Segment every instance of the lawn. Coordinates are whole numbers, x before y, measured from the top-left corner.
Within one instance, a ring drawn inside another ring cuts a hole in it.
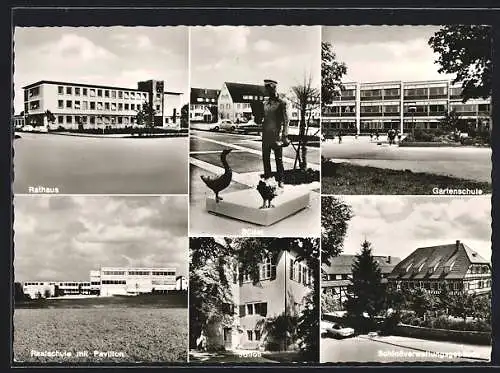
[[[372,194],[396,194],[419,195],[428,195],[433,194],[433,188],[474,189],[481,189],[483,194],[491,193],[492,187],[490,183],[474,181],[446,176],[427,173],[386,169],[382,169],[374,167],[353,165],[346,163],[335,163],[329,162],[327,166],[322,165],[322,194],[333,194],[337,195],[350,194],[357,194],[361,195]]]
[[[187,308],[147,308],[107,307],[103,305],[95,308],[58,308],[16,309],[14,315],[14,362],[26,362],[47,363],[62,362],[67,364],[78,363],[129,363],[144,362],[148,363],[171,362],[187,362],[188,327],[187,322]],[[32,351],[48,351],[71,352],[73,357],[65,358],[43,357],[31,356]],[[116,356],[109,356],[94,357],[94,351],[105,352],[114,352]],[[76,357],[77,351],[88,351],[89,357]]]

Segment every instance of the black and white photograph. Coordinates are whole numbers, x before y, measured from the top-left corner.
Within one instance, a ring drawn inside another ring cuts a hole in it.
[[[491,175],[492,168],[491,133],[492,126],[491,111],[492,67],[491,26],[472,25],[434,26],[385,26],[332,26],[322,28],[322,95],[321,99],[322,157],[322,193],[332,195],[402,194],[411,195],[478,195],[492,193]]]
[[[14,193],[26,194],[188,194],[189,59],[189,29],[180,27],[18,27],[14,31],[14,153]]]
[[[317,26],[271,26],[267,27],[221,26],[217,27],[191,27],[190,32],[190,190],[190,231],[193,236],[221,235],[264,236],[288,235],[319,236],[320,144],[320,56],[321,28]]]
[[[14,224],[15,234],[13,336],[14,365],[42,364],[46,365],[115,364],[186,363],[188,354],[188,205],[187,196],[152,197],[22,195],[15,197],[16,217]]]
[[[492,329],[491,302],[492,291],[491,196],[456,197],[412,196],[323,196],[322,201],[321,327],[321,363],[414,363],[451,364],[465,363],[484,364],[490,362]]]
[[[229,238],[196,237],[190,239],[190,262],[189,275],[190,279],[189,302],[190,315],[189,360],[192,364],[263,364],[319,362],[319,238],[265,238],[261,237]]]

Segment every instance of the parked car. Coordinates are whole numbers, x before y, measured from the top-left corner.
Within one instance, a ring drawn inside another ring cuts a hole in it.
[[[26,125],[22,127],[22,131],[25,132],[32,132],[34,131],[34,127],[30,125]]]
[[[227,119],[223,119],[218,122],[217,123],[219,129],[227,130],[231,131],[235,131],[237,129],[237,125],[231,120]]]
[[[209,123],[208,126],[208,130],[213,131],[219,131],[221,128],[221,121],[219,121],[215,123]]]
[[[262,126],[261,125],[256,123],[252,118],[245,123],[241,124],[237,126],[237,129],[244,132],[259,132],[262,130]]]
[[[339,323],[325,320],[321,320],[320,325],[321,331],[321,335],[323,336],[337,338],[345,338],[350,337],[355,335],[354,329],[349,327],[345,327]]]

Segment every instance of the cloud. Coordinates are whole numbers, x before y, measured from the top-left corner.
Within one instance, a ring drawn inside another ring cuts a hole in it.
[[[75,61],[88,62],[111,59],[115,57],[115,55],[106,49],[94,43],[85,37],[70,33],[66,34],[63,34],[57,41],[43,45],[36,49],[36,54],[51,55],[56,58],[58,57],[67,61]]]
[[[343,199],[352,206],[354,216],[349,223],[348,233],[345,242],[345,253],[352,254],[359,252],[360,244],[365,238],[373,244],[375,255],[390,255],[403,258],[419,247],[452,243],[458,239],[480,253],[484,257],[488,259],[491,255],[491,201],[489,197],[460,198],[442,198],[426,197],[374,196],[370,197],[352,196]]]
[[[175,266],[179,274],[187,275],[188,250],[187,197],[182,196],[176,197],[108,197],[78,196],[74,197],[46,196],[41,198],[37,196],[21,197],[17,196],[15,201],[16,215],[14,226],[16,231],[15,244],[15,277],[20,280],[88,280],[88,271],[103,266],[123,266],[130,265],[153,266]]]
[[[271,51],[276,48],[275,44],[274,44],[268,40],[264,39],[259,39],[261,40],[256,41],[253,46],[254,50],[258,52],[267,52]]]

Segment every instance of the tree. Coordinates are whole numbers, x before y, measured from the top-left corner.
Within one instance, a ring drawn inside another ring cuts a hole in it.
[[[438,31],[429,39],[428,43],[436,54],[438,54],[438,58],[435,62],[441,66],[437,71],[441,73],[456,74],[452,84],[462,83],[462,98],[464,102],[472,98],[487,98],[491,96],[492,88],[492,70],[493,66],[492,57],[492,30],[491,26],[476,25],[449,25],[443,27]]]
[[[135,112],[137,112],[136,117],[137,124],[141,125],[145,125],[146,129],[150,129],[154,127],[154,117],[156,113],[156,112],[152,106],[148,102],[144,102],[141,108],[142,109]]]
[[[365,240],[361,246],[361,252],[355,256],[354,262],[352,266],[352,280],[348,288],[346,306],[348,313],[355,317],[360,317],[366,312],[371,319],[380,313],[384,306],[385,290],[382,281],[382,276],[380,268],[378,264],[374,259],[372,252],[371,243]]]
[[[446,113],[444,117],[440,120],[440,124],[439,125],[444,131],[449,132],[455,131],[458,130],[462,130],[465,128],[461,128],[460,114],[455,111],[456,110],[450,110],[452,111]]]
[[[48,123],[54,124],[56,120],[56,118],[54,114],[49,110],[47,109],[45,113],[45,115],[47,119]]]
[[[328,196],[322,197],[321,210],[321,223],[322,227],[321,238],[321,262],[329,266],[331,258],[338,256],[343,251],[343,245],[349,222],[353,216],[352,208],[340,199],[336,197]]]
[[[218,112],[218,106],[216,105],[215,105],[208,106],[212,116],[211,118],[211,122],[213,123],[217,122],[219,117]]]
[[[298,337],[297,326],[299,324],[299,320],[297,316],[284,313],[282,314],[262,320],[258,325],[262,332],[262,334],[266,336],[267,348],[273,351],[286,351],[289,345],[295,343]]]
[[[44,298],[48,298],[51,297],[52,294],[51,293],[50,289],[45,289],[44,292],[43,296]]]
[[[332,103],[334,98],[337,97],[344,88],[341,82],[342,78],[347,72],[347,67],[345,63],[336,61],[336,55],[330,42],[322,42],[321,61],[321,77],[322,81],[321,86],[321,98],[322,104],[328,104]]]
[[[321,297],[321,309],[322,313],[329,313],[340,310],[341,305],[339,299],[332,292],[328,291],[328,292],[322,294]]]
[[[302,85],[293,86],[292,89],[291,101],[293,106],[298,108],[300,113],[299,132],[299,143],[296,150],[296,155],[294,165],[295,170],[298,162],[300,170],[305,171],[307,168],[307,136],[313,110],[319,107],[320,103],[320,90],[312,86],[312,78],[310,75],[307,79],[305,76]]]
[[[14,302],[18,302],[23,301],[27,299],[27,297],[24,292],[22,284],[19,282],[15,282],[14,285]]]
[[[419,288],[412,293],[411,304],[412,309],[419,318],[424,318],[427,312],[435,309],[436,302],[435,301],[435,297],[427,291],[423,289]]]
[[[182,106],[181,111],[181,128],[188,128],[189,126],[189,104],[186,104]]]

